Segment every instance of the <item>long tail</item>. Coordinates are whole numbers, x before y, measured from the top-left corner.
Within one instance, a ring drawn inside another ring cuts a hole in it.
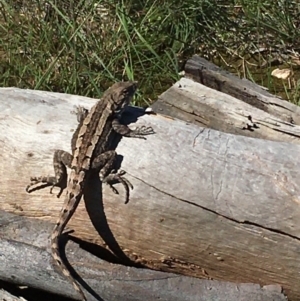
[[[83,301],[87,301],[83,291],[71,274],[66,265],[62,260],[59,248],[60,245],[59,242],[60,237],[66,225],[74,213],[78,205],[81,198],[82,194],[77,195],[70,198],[69,192],[66,197],[66,201],[61,211],[60,216],[53,230],[51,237],[51,250],[52,256],[54,260],[61,270],[64,276],[70,281],[74,288],[80,295]]]

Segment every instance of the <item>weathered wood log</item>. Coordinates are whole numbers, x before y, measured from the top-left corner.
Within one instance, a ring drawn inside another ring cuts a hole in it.
[[[196,124],[200,126],[238,135],[242,135],[257,138],[296,143],[300,143],[300,127],[296,124],[295,120],[300,121],[299,107],[280,99],[276,99],[276,111],[276,115],[272,115],[275,111],[266,106],[271,106],[271,100],[264,100],[264,110],[260,107],[253,106],[243,100],[238,99],[223,93],[218,93],[212,89],[186,78],[182,78],[181,80],[159,96],[158,101],[152,105],[153,109],[162,114],[170,116]],[[231,82],[232,85],[240,80],[237,78],[235,82]],[[252,116],[252,123],[247,117]],[[213,75],[217,77],[219,73],[213,73]],[[239,85],[237,85],[236,90],[238,90]],[[257,85],[257,89],[262,90]],[[273,106],[275,101],[273,96]],[[289,118],[286,117],[289,112]],[[242,90],[241,82],[240,89]],[[259,92],[255,91],[256,95]],[[275,116],[280,115],[280,117]]]
[[[199,277],[207,277],[236,282],[258,282],[262,285],[276,283],[281,284],[292,301],[300,298],[299,276],[300,264],[299,251],[300,209],[299,205],[300,185],[300,145],[262,140],[219,132],[158,115],[139,118],[137,125],[151,125],[157,133],[144,140],[123,138],[116,151],[123,156],[122,168],[128,172],[128,178],[135,186],[128,205],[122,204],[124,198],[122,187],[117,185],[121,195],[114,195],[107,186],[103,188],[103,196],[98,178],[91,182],[85,192],[85,202],[81,203],[69,226],[78,238],[98,245],[108,247],[121,259],[140,263],[147,267]],[[76,118],[68,113],[73,105],[79,104],[90,107],[96,100],[69,95],[14,89],[0,89],[0,100],[1,164],[0,168],[1,182],[0,209],[22,215],[55,222],[63,201],[50,194],[48,189],[40,190],[27,194],[25,188],[31,175],[52,174],[52,157],[54,148],[69,150],[72,131],[76,126]],[[134,112],[127,118],[132,121],[138,116]]]
[[[240,79],[236,76],[224,70],[202,58],[196,55],[187,61],[184,69],[185,71],[185,76],[213,89],[227,94],[237,98],[250,105],[281,119],[283,121],[287,123],[291,123],[291,120],[297,124],[300,124],[300,108],[292,103],[283,100],[271,94],[261,87],[246,79]]]
[[[261,287],[256,284],[238,284],[200,279],[167,273],[123,266],[106,262],[83,250],[78,248],[74,242],[69,241],[66,248],[67,255],[71,265],[83,276],[87,286],[84,287],[91,292],[97,292],[93,296],[88,293],[88,300],[106,300],[115,301],[122,300],[126,301],[139,300],[153,301],[159,299],[167,301],[196,300],[203,300],[207,301],[226,298],[232,301],[246,300],[283,301],[287,298],[282,294],[280,286],[272,285]],[[78,298],[71,284],[58,272],[54,271],[51,265],[50,252],[47,252],[49,234],[53,226],[48,222],[22,217],[0,211],[0,279],[10,281],[68,297]],[[2,300],[0,291],[0,300]]]

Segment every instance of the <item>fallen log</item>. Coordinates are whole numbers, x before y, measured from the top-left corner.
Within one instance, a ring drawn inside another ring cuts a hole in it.
[[[277,99],[273,96],[273,106],[276,99],[276,115],[271,114],[274,110],[269,109],[266,104],[267,100],[264,100],[265,106],[262,110],[260,106],[253,106],[241,99],[235,98],[227,94],[219,93],[212,89],[187,78],[183,78],[159,96],[157,101],[151,107],[159,113],[186,121],[201,126],[237,135],[241,135],[256,138],[295,143],[300,143],[300,120],[299,107],[283,100]],[[268,105],[271,105],[271,100],[268,98]],[[257,89],[262,90],[259,86],[255,85]],[[218,75],[218,73],[213,73],[213,75]],[[234,88],[237,90],[239,85]],[[298,124],[295,120],[299,121]]]
[[[261,87],[245,78],[241,79],[234,75],[222,69],[210,62],[196,55],[195,55],[187,61],[184,68],[185,76],[215,90],[228,94],[252,106],[253,107],[268,113],[280,119],[285,122],[289,123],[292,121],[297,124],[300,124],[300,107],[283,100],[267,92],[265,88]]]
[[[153,301],[159,299],[167,301],[195,300],[199,299],[209,301],[226,298],[233,301],[245,300],[250,301],[254,300],[271,301],[285,301],[286,297],[282,294],[280,286],[272,285],[261,287],[256,284],[236,284],[209,280],[205,280],[167,273],[117,265],[100,259],[78,247],[74,242],[69,241],[66,248],[66,252],[70,263],[84,279],[84,288],[92,294],[87,294],[89,300],[106,300],[115,301],[122,300],[126,301],[139,300]],[[58,272],[53,269],[48,248],[48,239],[53,225],[48,222],[18,216],[0,211],[0,279],[24,285],[67,297],[78,298],[71,284]],[[0,290],[0,301],[8,297],[6,292]]]
[[[299,201],[300,185],[299,155],[300,145],[270,141],[223,133],[159,115],[139,116],[139,111],[133,110],[127,116],[127,120],[133,121],[137,119],[136,125],[151,125],[157,132],[145,141],[123,138],[116,151],[123,156],[122,168],[128,172],[128,178],[134,185],[129,204],[122,204],[124,197],[122,189],[117,185],[121,195],[114,195],[107,187],[103,186],[103,196],[98,178],[90,182],[85,192],[85,196],[69,225],[79,239],[109,249],[124,262],[137,263],[149,268],[191,276],[238,282],[257,282],[262,285],[277,283],[282,285],[291,301],[300,298],[299,277],[300,260],[298,255],[300,226],[298,222],[300,215]],[[9,88],[0,90],[0,113],[1,151],[0,182],[1,188],[0,209],[20,215],[55,222],[63,201],[50,194],[48,189],[37,190],[28,195],[24,190],[31,175],[52,174],[52,162],[53,150],[57,148],[69,150],[72,132],[76,127],[76,117],[69,113],[73,105],[80,104],[88,108],[96,101],[87,98],[62,94]]]

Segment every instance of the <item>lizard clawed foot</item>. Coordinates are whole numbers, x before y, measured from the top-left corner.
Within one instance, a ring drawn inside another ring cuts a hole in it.
[[[50,194],[53,194],[53,191],[54,187],[59,187],[60,189],[60,190],[56,196],[57,196],[58,199],[61,195],[64,189],[64,187],[59,186],[55,184],[54,183],[50,189]]]
[[[113,188],[113,183],[116,182],[117,182],[121,183],[124,187],[126,194],[125,200],[125,204],[127,204],[129,200],[130,190],[131,189],[133,189],[133,186],[129,180],[123,176],[126,172],[123,170],[121,170],[117,172],[114,169],[110,174],[103,179],[102,182],[108,185],[112,190],[115,194],[119,194],[118,190],[114,187]]]
[[[78,105],[79,106],[74,106],[74,110],[71,111],[71,114],[73,114],[77,116],[77,119],[78,123],[81,123],[87,115],[88,113],[88,109],[87,109],[82,106]]]
[[[42,183],[43,184],[45,184],[46,185],[42,187],[45,187],[51,185],[52,185],[50,189],[50,194],[54,193],[52,192],[54,187],[59,187],[60,189],[59,193],[56,195],[58,199],[60,197],[63,191],[66,186],[66,184],[60,183],[62,184],[57,183],[55,177],[45,176],[42,176],[38,177],[31,177],[30,180],[31,181],[30,184],[28,184],[25,190],[29,193],[32,191],[29,191],[30,187],[34,186],[34,185]],[[35,188],[32,190],[36,190],[41,188]]]
[[[155,133],[155,132],[151,126],[147,127],[146,126],[142,126],[140,127],[139,127],[134,130],[133,129],[132,135],[133,133],[133,137],[144,139],[147,139],[143,136],[147,135],[150,135]]]
[[[30,177],[30,184],[28,184],[25,190],[29,193],[29,188],[35,185],[40,183],[44,183],[44,181],[43,180],[47,178],[45,177]]]

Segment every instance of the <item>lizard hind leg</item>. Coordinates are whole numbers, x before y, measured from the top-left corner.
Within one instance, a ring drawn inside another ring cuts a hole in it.
[[[122,184],[124,188],[126,193],[125,200],[125,204],[127,204],[129,200],[129,194],[130,188],[133,189],[133,185],[131,184],[129,180],[124,177],[125,171],[121,170],[117,172],[113,169],[117,154],[114,150],[111,150],[101,154],[94,159],[92,163],[92,169],[96,170],[100,170],[99,171],[100,180],[111,188],[114,193],[118,194],[118,192],[113,186],[114,183],[117,182]]]
[[[113,171],[102,180],[102,182],[107,184],[111,188],[114,193],[118,194],[118,191],[113,187],[113,183],[118,182],[122,184],[124,188],[126,193],[125,199],[125,203],[126,205],[129,201],[130,189],[133,189],[133,186],[129,180],[125,177],[122,176],[127,172],[121,170],[117,172],[115,171]]]
[[[54,187],[59,187],[60,189],[59,194],[58,192],[57,197],[61,197],[60,196],[67,185],[67,171],[66,167],[70,167],[71,165],[72,160],[73,156],[67,152],[66,152],[62,150],[55,150],[53,158],[53,167],[54,165],[55,176],[47,176],[31,177],[30,180],[30,184],[26,186],[26,191],[30,193],[29,188],[37,184],[42,183],[49,185],[51,185],[50,193],[52,193]]]

